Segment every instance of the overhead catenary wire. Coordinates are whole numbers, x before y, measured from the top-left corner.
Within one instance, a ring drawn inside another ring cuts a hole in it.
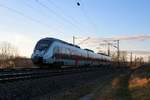
[[[78,43],[78,45],[80,45],[89,40],[90,38],[91,37],[87,37],[87,38]]]
[[[41,14],[41,15],[45,16],[49,18],[51,16],[49,16],[43,12],[40,12],[33,6],[32,5],[25,2],[24,1],[24,5],[25,5],[30,8]]]
[[[82,0],[75,0],[78,2],[76,2],[78,7],[80,8],[85,18],[90,26],[93,27],[94,31],[97,30],[95,23],[93,23],[93,22],[89,16],[88,15],[85,9],[85,6]]]
[[[79,21],[77,20],[73,17],[69,15],[62,13],[61,14],[66,18],[70,18],[70,20],[74,23],[76,23],[80,25],[82,23],[77,22]],[[60,12],[64,12],[62,9],[62,7],[58,6],[56,3],[51,0],[46,0],[51,4],[52,4],[58,9],[59,9]]]
[[[41,2],[39,1],[41,0],[35,0],[38,4],[49,11],[57,17],[61,19],[66,22],[72,26],[74,26],[72,27],[78,31],[80,31],[78,30],[82,31],[79,26],[74,24],[74,23],[71,22],[73,21],[68,20],[66,17],[62,16],[62,14],[57,13],[57,12],[49,7],[45,4]]]
[[[47,29],[51,29],[53,27],[39,20],[27,15],[22,12],[18,10],[7,6],[2,4],[0,4],[0,7],[3,8],[4,8],[12,12],[24,17],[29,20],[33,22],[37,23],[47,28]],[[58,31],[62,33],[64,33],[59,30],[57,28],[57,32]]]
[[[51,16],[41,11],[38,11],[35,7],[28,3],[24,2],[24,5],[28,7],[29,8],[30,8],[35,11],[39,13],[37,14],[39,14],[45,17],[50,18]],[[56,27],[59,27],[60,30],[61,26],[59,23],[59,26]],[[64,32],[58,31],[62,33]],[[52,27],[52,26],[51,25],[51,27]],[[56,30],[56,29],[55,28],[55,30]],[[58,30],[58,29],[57,28],[57,30]]]
[[[27,19],[42,25],[48,28],[50,28],[48,25],[36,19],[34,19],[34,18],[24,14],[24,13],[21,12],[13,8],[11,8],[7,6],[0,4],[0,7],[3,8],[4,8],[12,12],[20,15],[26,18],[27,18]]]

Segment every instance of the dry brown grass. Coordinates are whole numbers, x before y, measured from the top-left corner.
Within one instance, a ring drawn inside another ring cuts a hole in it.
[[[129,81],[129,87],[130,89],[135,88],[140,88],[138,87],[143,88],[146,86],[147,86],[150,81],[150,78],[136,78]]]
[[[132,94],[132,96],[133,100],[150,100],[150,67],[148,66],[146,66],[134,72],[131,77],[129,81],[129,88]]]
[[[35,66],[33,64],[31,60],[32,59],[20,57],[16,57],[16,58],[1,60],[0,61],[0,67],[1,69],[5,69],[18,68],[30,68]]]
[[[131,75],[126,74],[122,74],[120,75],[119,75],[115,77],[107,84],[95,94],[95,98],[94,96],[93,100],[131,100],[132,97],[131,96],[130,92],[128,88],[128,80],[130,76]]]
[[[150,84],[149,80],[145,79],[136,79],[133,84],[131,81],[129,88],[132,94],[132,96],[133,100],[150,100]]]

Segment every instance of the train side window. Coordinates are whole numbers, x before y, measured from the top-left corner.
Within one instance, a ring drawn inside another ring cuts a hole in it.
[[[59,52],[59,47],[54,47],[53,52],[55,53],[53,54],[58,54]]]
[[[68,49],[68,54],[71,55],[71,52],[69,48]]]
[[[70,49],[67,48],[66,51],[67,55],[70,55]]]
[[[65,54],[68,54],[67,49],[66,47],[65,50]]]
[[[65,54],[66,53],[65,48],[61,47],[60,53],[63,54]]]

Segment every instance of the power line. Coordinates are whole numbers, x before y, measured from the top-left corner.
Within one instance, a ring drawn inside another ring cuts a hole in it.
[[[40,21],[29,16],[24,14],[24,13],[21,12],[13,8],[8,7],[4,5],[0,4],[0,7],[3,8],[4,8],[12,12],[20,15],[30,20],[42,25],[48,28],[50,28],[47,24],[43,23]]]
[[[81,12],[82,11],[85,18],[91,27],[93,27],[93,29],[96,29],[96,26],[91,19],[87,14],[85,8],[85,6],[82,0],[79,1],[77,0],[77,5],[81,8]]]
[[[80,24],[76,19],[71,16],[67,15],[63,13],[60,13],[67,18],[69,18],[73,21],[72,22],[78,23],[80,26],[81,22]],[[53,4],[56,8],[60,10],[60,12],[64,12],[60,6],[59,6],[51,0],[46,0],[51,4]]]
[[[87,38],[78,43],[78,45],[80,45],[89,40],[90,38],[91,37],[87,37]]]
[[[51,17],[49,16],[43,12],[40,12],[31,5],[25,2],[24,1],[24,5],[25,5],[30,8],[34,10],[44,16],[49,17],[47,18]]]
[[[77,28],[75,29],[79,30],[81,29],[77,27],[79,26],[77,26],[71,22],[71,21],[67,19],[63,16],[62,15],[57,13],[52,9],[47,6],[39,1],[40,0],[35,0],[38,4],[52,13],[57,17],[60,18],[66,22],[67,22],[71,25],[75,27],[73,28]]]
[[[35,7],[25,2],[24,3],[25,5],[30,8],[36,11],[37,13],[38,11],[38,15],[40,13],[41,15],[45,17],[46,16],[48,18],[52,17],[51,16],[46,14],[43,12],[39,12],[36,8],[35,10]],[[60,27],[60,23],[58,27],[59,27],[60,30],[61,25]],[[64,32],[59,31],[62,33]],[[51,27],[52,27],[52,26],[51,25]],[[55,30],[56,30],[56,29],[55,28]],[[57,28],[57,30],[58,30],[58,29]]]

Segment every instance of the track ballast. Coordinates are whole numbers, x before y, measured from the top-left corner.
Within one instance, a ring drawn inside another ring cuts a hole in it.
[[[0,82],[8,82],[20,80],[29,79],[37,78],[48,77],[63,75],[71,74],[76,73],[82,73],[80,72],[94,71],[100,70],[104,69],[102,70],[106,69],[106,72],[108,67],[88,67],[86,68],[68,68],[56,69],[50,70],[52,69],[42,69],[38,68],[22,69],[16,69],[4,70],[0,70]]]

